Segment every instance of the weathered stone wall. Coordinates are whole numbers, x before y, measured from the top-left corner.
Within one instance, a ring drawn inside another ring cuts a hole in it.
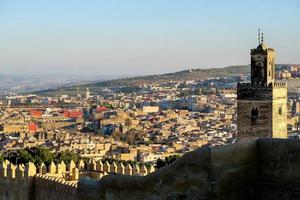
[[[57,199],[76,200],[109,200],[144,199],[148,200],[169,199],[232,200],[255,200],[253,199],[293,200],[300,199],[300,140],[275,139],[269,138],[262,138],[257,140],[249,140],[230,145],[215,147],[204,147],[196,150],[185,155],[180,159],[171,164],[145,176],[117,175],[108,175],[99,180],[93,180],[89,178],[82,178],[78,184],[63,181],[59,178],[49,177],[42,174],[34,174],[35,166],[30,164],[24,168],[20,166],[16,169],[12,164],[4,162],[0,167],[0,199],[9,200],[15,199],[26,200],[53,200]]]
[[[1,178],[0,181],[0,199],[3,200],[28,200],[32,199],[33,196],[30,193],[32,187],[31,182],[30,180],[26,179],[21,180],[21,179]]]
[[[274,82],[268,86],[262,86],[260,87],[249,84],[238,84],[237,89],[237,131],[239,137],[245,137],[251,136],[262,137],[287,138],[287,88],[285,83],[278,83]],[[251,116],[251,111],[256,108],[258,112],[257,118],[253,124]]]
[[[251,136],[262,137],[272,137],[272,100],[238,100],[237,103],[237,129],[238,137],[247,137]],[[257,109],[258,114],[256,119],[254,123],[252,121],[251,117],[251,113],[253,109]]]
[[[273,89],[273,96],[272,109],[273,111],[272,116],[273,138],[287,138],[287,116],[288,112],[287,105],[287,89],[286,85],[281,87],[276,85]]]
[[[36,171],[36,167],[31,163],[30,163],[26,166],[20,165],[17,167],[6,160],[0,164],[0,198],[4,200],[13,200],[17,199],[22,200],[28,200],[33,199],[33,198],[32,187],[33,189],[32,181],[34,173],[32,172]]]
[[[195,199],[247,199],[250,195],[255,196],[252,185],[256,183],[257,173],[256,166],[257,158],[257,145],[255,141],[247,141],[249,142],[225,146],[212,148],[207,147],[196,150],[185,155],[180,159],[172,164],[144,177],[122,176],[107,176],[102,178],[99,182],[94,182],[86,179],[79,181],[79,199],[87,199],[85,194],[89,193],[89,200],[104,199]],[[84,185],[93,185],[97,188],[94,193]]]
[[[245,200],[264,199],[283,200],[287,199],[292,200],[300,199],[300,140],[267,139],[266,138],[253,141],[242,142],[238,144],[211,148],[202,148],[187,154],[177,161],[170,165],[144,177],[126,176],[107,176],[99,181],[88,179],[83,179],[79,182],[78,195],[78,199],[83,200],[110,199],[114,200],[121,199],[145,199],[149,200],[164,199],[191,199],[216,200],[220,199],[225,200]]]
[[[72,161],[67,165],[62,161],[56,165],[53,161],[47,168],[43,162],[39,167],[30,162],[24,166],[23,164],[15,165],[7,160],[2,161],[4,162],[0,162],[0,200],[4,199],[7,200],[54,200],[58,199],[71,200],[77,200],[77,183],[79,178],[90,177],[98,180],[103,176],[107,174],[118,174],[142,176],[149,174],[155,170],[152,165],[148,168],[144,165],[132,164],[127,163],[125,167],[122,163],[110,162],[106,161],[106,162],[91,160],[87,164],[80,160],[77,165]]]
[[[78,123],[74,122],[45,122],[44,124],[43,122],[42,128],[46,130],[52,130],[62,128],[72,126],[74,126]]]
[[[43,175],[36,175],[34,178],[34,199],[37,200],[60,200],[58,199],[67,200],[76,200],[77,198],[77,183],[67,182],[61,179],[57,178],[55,178]]]
[[[300,140],[269,139],[259,139],[258,142],[259,155],[258,156],[259,166],[258,164],[259,179],[257,192],[261,200],[262,199],[285,200],[293,200],[300,199]]]

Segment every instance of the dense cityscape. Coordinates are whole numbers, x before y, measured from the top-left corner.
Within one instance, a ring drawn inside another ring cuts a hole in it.
[[[299,53],[300,17],[299,13],[300,1],[295,0],[279,1],[266,0],[238,1],[177,1],[139,1],[135,0],[125,1],[34,1],[14,1],[2,0],[0,6],[0,200],[267,200],[300,200],[300,72]]]
[[[248,73],[237,77],[218,78],[206,80],[193,80],[181,82],[172,81],[159,84],[144,84],[136,88],[136,86],[128,87],[123,92],[122,87],[108,88],[101,88],[100,94],[92,94],[87,87],[79,86],[86,91],[77,90],[78,94],[73,96],[68,94],[52,96],[42,96],[30,94],[24,95],[4,96],[1,101],[1,151],[3,156],[10,158],[12,162],[16,162],[14,155],[20,149],[38,147],[44,147],[55,153],[70,151],[78,154],[81,158],[98,160],[108,158],[119,160],[156,164],[157,160],[174,155],[181,155],[204,145],[216,146],[236,142],[236,91],[233,85],[240,81],[248,82],[249,78]],[[299,137],[299,122],[300,100],[293,95],[288,101],[288,130],[290,137]],[[283,79],[298,79],[300,72],[300,65],[284,65],[277,73],[277,77]]]

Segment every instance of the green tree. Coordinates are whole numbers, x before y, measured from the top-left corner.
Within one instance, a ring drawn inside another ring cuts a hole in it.
[[[54,160],[56,163],[60,163],[62,160],[65,164],[69,164],[71,161],[72,160],[76,163],[79,159],[79,155],[71,151],[67,150],[66,151],[62,151],[57,154],[54,159]]]
[[[156,168],[158,169],[165,166],[166,164],[167,163],[163,160],[159,158],[156,162]]]
[[[32,156],[28,151],[29,150],[24,149],[20,149],[19,151],[18,149],[17,155],[15,159],[15,162],[18,163],[22,163],[35,162],[34,158]]]
[[[34,148],[28,149],[29,153],[30,153],[34,160],[33,162],[38,165],[40,165],[42,162],[46,164],[46,165],[50,164],[53,160],[54,158],[54,154],[50,152],[51,151],[47,148],[41,147],[36,147]]]
[[[27,150],[25,149],[21,149],[15,152],[11,152],[7,155],[7,159],[14,164],[21,163],[35,162],[34,161],[34,160]]]
[[[172,155],[167,157],[166,156],[165,160],[163,160],[159,158],[156,163],[156,168],[158,169],[165,166],[170,164],[175,161],[179,158],[181,157],[178,155]]]

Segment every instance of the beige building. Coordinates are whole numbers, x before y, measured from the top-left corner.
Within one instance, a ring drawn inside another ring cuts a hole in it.
[[[159,111],[159,107],[157,106],[144,106],[143,108],[143,112],[144,114],[151,113],[155,113]]]
[[[275,57],[275,53],[274,49],[267,47],[262,41],[257,48],[251,50],[251,83],[239,83],[237,87],[237,129],[239,137],[250,136],[264,137],[285,138],[287,137],[287,87],[286,83],[279,83],[275,81],[275,65],[274,61]]]

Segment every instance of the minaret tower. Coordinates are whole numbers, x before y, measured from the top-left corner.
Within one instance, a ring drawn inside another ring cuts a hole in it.
[[[263,34],[262,32],[261,40],[257,48],[251,50],[251,84],[259,86],[266,86],[275,81],[275,65],[274,61],[275,57],[275,53],[274,49],[270,48],[267,47],[263,42]]]
[[[258,33],[258,39],[259,43],[257,47],[251,50],[251,83],[238,83],[237,88],[237,130],[238,137],[248,137],[252,136],[259,137],[287,138],[287,87],[286,83],[276,82],[275,77],[275,52],[273,48],[270,48],[264,43],[263,34]]]
[[[89,99],[90,97],[90,91],[88,87],[86,89],[86,99]]]

